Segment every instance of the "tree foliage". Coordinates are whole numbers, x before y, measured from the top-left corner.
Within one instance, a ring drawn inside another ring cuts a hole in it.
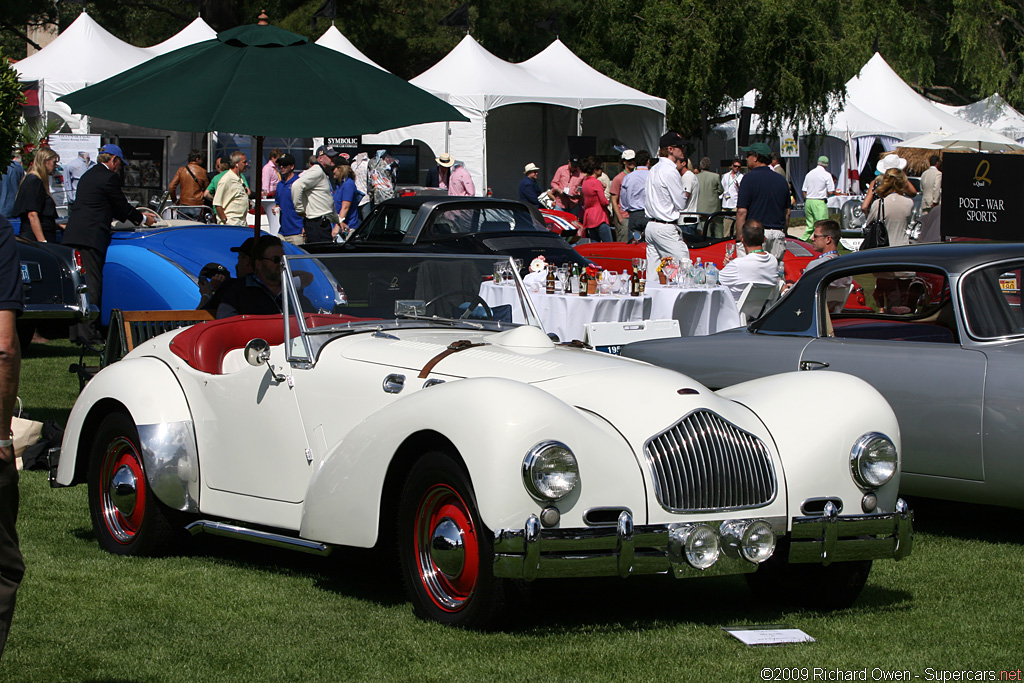
[[[844,96],[844,85],[872,55],[876,45],[890,65],[919,91],[958,105],[1000,91],[1014,106],[1024,106],[1024,3],[1020,0],[725,0],[548,0],[540,4],[513,0],[470,0],[471,33],[482,45],[504,60],[521,61],[535,55],[553,40],[556,33],[537,27],[538,22],[557,19],[557,37],[600,72],[669,101],[669,125],[693,136],[724,102],[756,87],[760,94],[757,107],[765,126],[775,130],[785,120],[795,120],[804,131],[821,129],[833,99]],[[338,0],[336,26],[366,55],[400,77],[410,79],[432,66],[462,39],[466,29],[439,25],[440,20],[462,4],[462,0]],[[315,39],[329,26],[329,20],[311,21],[324,0],[89,0],[84,7],[99,23],[119,37],[137,45],[153,45],[171,36],[199,14],[217,31],[252,21],[265,8],[273,23]],[[75,19],[83,6],[51,0],[0,0],[0,29],[6,44],[29,22],[59,20],[62,29]]]
[[[0,173],[4,172],[10,164],[12,153],[18,138],[19,126],[23,96],[16,72],[8,62],[2,51],[0,51]]]

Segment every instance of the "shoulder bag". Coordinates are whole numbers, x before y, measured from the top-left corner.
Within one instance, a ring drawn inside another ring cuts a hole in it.
[[[880,207],[879,212],[880,216],[866,225],[864,232],[864,239],[860,247],[860,250],[889,246],[889,237],[885,222],[884,198],[879,198]]]

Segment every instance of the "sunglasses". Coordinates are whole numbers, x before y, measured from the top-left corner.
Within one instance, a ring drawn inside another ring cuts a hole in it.
[[[275,264],[279,264],[283,262],[283,257],[279,256],[273,257],[260,257],[261,260],[267,260],[272,262]]]

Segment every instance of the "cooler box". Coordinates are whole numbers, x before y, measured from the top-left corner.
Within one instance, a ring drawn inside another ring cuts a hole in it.
[[[596,350],[612,354],[617,356],[622,345],[645,340],[680,337],[681,333],[678,320],[655,320],[620,322],[597,322],[585,324],[585,341]]]

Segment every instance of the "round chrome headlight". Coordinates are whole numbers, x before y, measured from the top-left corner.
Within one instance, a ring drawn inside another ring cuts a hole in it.
[[[741,552],[744,558],[753,563],[762,563],[771,557],[775,549],[776,537],[771,525],[765,520],[756,520],[748,524],[743,534],[741,545]]]
[[[559,500],[573,491],[579,481],[579,471],[575,456],[567,446],[558,442],[550,441],[538,444],[532,448],[525,458],[523,464],[523,478],[525,487],[532,497],[542,502]]]
[[[718,560],[720,553],[720,545],[718,536],[712,528],[704,524],[697,524],[687,531],[683,544],[686,560],[693,567],[701,570],[709,568]]]
[[[889,481],[895,475],[897,464],[897,454],[896,447],[890,439],[882,434],[873,432],[864,435],[857,440],[851,452],[851,472],[857,484],[863,489],[872,489],[880,487]]]

